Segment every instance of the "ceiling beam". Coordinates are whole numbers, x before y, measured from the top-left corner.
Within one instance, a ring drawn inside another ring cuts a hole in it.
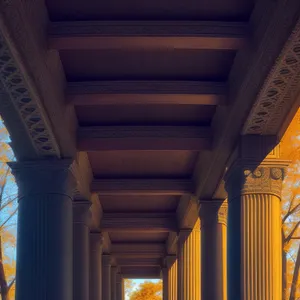
[[[140,258],[145,257],[154,257],[158,258],[162,257],[165,253],[165,244],[163,243],[113,243],[111,246],[111,251],[112,255],[118,258],[125,257],[123,258],[130,257]]]
[[[144,232],[144,231],[151,232],[164,232],[177,231],[176,216],[175,214],[169,213],[160,214],[158,213],[108,213],[103,215],[101,222],[101,226],[102,231],[114,232],[115,231],[119,232],[123,231]]]
[[[124,258],[117,258],[116,261],[118,266],[161,266],[162,262],[162,259],[160,258],[144,257],[140,258],[134,257],[126,258],[122,257]]]
[[[119,105],[154,104],[158,105],[169,104],[214,105],[226,104],[226,84],[221,82],[187,81],[95,81],[93,82],[69,82],[67,88],[67,102],[74,105],[86,106],[91,105]]]
[[[100,195],[179,195],[192,194],[194,190],[193,181],[186,179],[96,179],[91,183],[91,188],[92,192],[98,193]]]
[[[160,277],[161,271],[161,267],[155,266],[121,266],[120,270],[122,275],[123,275],[123,278],[148,278],[159,279]]]
[[[87,127],[79,127],[77,134],[77,146],[79,151],[99,151],[122,150],[168,150],[172,151],[181,150],[199,151],[200,150],[210,150],[212,137],[210,127],[204,126],[91,126]]]
[[[71,22],[51,22],[49,30],[49,44],[50,48],[59,49],[118,49],[122,48],[129,49],[135,48],[160,49],[164,48],[175,49],[216,49],[235,50],[241,48],[245,43],[248,33],[247,24],[240,22],[218,22],[196,21],[75,21]]]

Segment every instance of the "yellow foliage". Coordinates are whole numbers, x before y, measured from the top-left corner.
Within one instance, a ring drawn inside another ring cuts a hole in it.
[[[161,280],[157,282],[146,281],[143,283],[139,285],[138,289],[137,289],[130,294],[130,300],[161,300],[162,298],[162,282]]]

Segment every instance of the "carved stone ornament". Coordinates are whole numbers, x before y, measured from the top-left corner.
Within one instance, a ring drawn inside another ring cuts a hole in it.
[[[36,90],[33,86],[32,82],[29,77],[24,78],[20,67],[21,63],[17,60],[10,49],[8,44],[1,32],[0,33],[0,80],[5,91],[9,96],[14,106],[22,121],[30,139],[36,151],[39,156],[49,156],[60,157],[60,153],[58,145],[55,140],[54,136],[50,127],[50,123],[43,108]]]
[[[230,201],[235,197],[247,194],[272,194],[281,197],[282,183],[285,175],[285,171],[286,167],[283,162],[282,164],[270,166],[266,165],[261,165],[257,167],[235,165],[231,169],[227,175],[226,182],[226,188]]]
[[[246,122],[243,130],[243,134],[261,134],[268,135],[277,134],[277,133],[289,110],[298,94],[300,87],[300,21],[299,21],[289,38],[268,76],[261,90]]]

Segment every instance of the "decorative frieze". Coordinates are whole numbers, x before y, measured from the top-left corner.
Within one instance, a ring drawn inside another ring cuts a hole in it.
[[[275,63],[258,95],[257,99],[244,126],[243,134],[262,134],[266,135],[271,134],[277,134],[288,112],[299,92],[300,72],[300,21],[299,21],[290,36]]]
[[[17,113],[22,121],[30,139],[36,151],[39,156],[47,156],[60,157],[60,152],[59,147],[50,126],[50,122],[39,98],[38,93],[30,77],[28,76],[24,77],[21,68],[21,63],[15,53],[11,51],[10,46],[5,39],[2,33],[0,31],[0,79],[2,86],[7,94],[8,94],[15,108],[16,113]]]

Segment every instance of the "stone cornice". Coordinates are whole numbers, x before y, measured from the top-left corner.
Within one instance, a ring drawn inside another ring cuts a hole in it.
[[[22,121],[31,142],[38,156],[47,156],[60,157],[60,150],[51,128],[50,122],[40,100],[38,92],[32,80],[29,76],[24,77],[23,74],[26,72],[17,53],[11,49],[13,49],[12,43],[4,35],[3,28],[1,25],[0,38],[0,80],[5,91],[9,95],[10,99],[13,104],[16,112]]]
[[[276,135],[279,131],[283,123],[285,118],[293,104],[297,96],[300,89],[300,20],[295,27],[275,63],[261,89],[248,117],[243,129],[243,134],[253,134]]]

